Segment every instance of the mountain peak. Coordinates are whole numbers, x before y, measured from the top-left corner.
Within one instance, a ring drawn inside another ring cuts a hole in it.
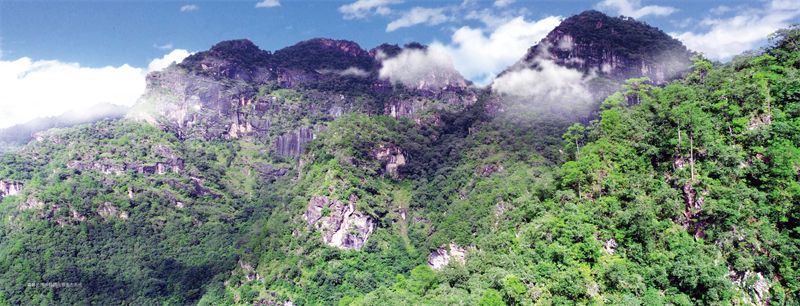
[[[217,77],[222,77],[246,80],[252,80],[258,68],[264,68],[269,64],[269,60],[271,56],[270,52],[262,50],[248,39],[239,39],[219,42],[213,46],[210,50],[196,53],[186,58],[179,66],[190,71],[195,71]]]
[[[531,48],[523,59],[523,64],[530,67],[538,59],[550,59],[560,65],[586,72],[594,72],[618,80],[635,77],[646,76],[656,83],[663,83],[685,71],[689,64],[690,53],[682,43],[660,30],[645,23],[629,17],[611,17],[596,10],[589,10],[566,19],[552,31],[538,44]]]
[[[373,62],[372,58],[367,51],[361,48],[357,43],[347,40],[339,40],[327,38],[316,38],[300,42],[292,46],[277,50],[274,54],[273,61],[282,67],[308,70],[329,69],[347,69],[353,67],[365,70],[370,70],[373,66]]]

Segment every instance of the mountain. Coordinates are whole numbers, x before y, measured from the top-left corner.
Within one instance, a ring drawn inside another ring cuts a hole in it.
[[[0,156],[0,304],[265,305],[588,305],[794,305],[800,301],[800,208],[794,204],[800,201],[800,28],[791,28],[775,34],[773,44],[761,52],[746,54],[723,66],[698,57],[690,69],[662,82],[623,78],[632,64],[619,65],[601,78],[615,82],[619,89],[595,106],[596,117],[588,122],[508,106],[525,101],[470,85],[446,67],[412,72],[416,79],[392,79],[394,66],[411,72],[410,60],[428,57],[425,45],[382,45],[368,51],[346,40],[313,39],[270,53],[245,40],[225,41],[147,78],[147,91],[126,118],[45,131],[19,150]],[[602,46],[627,61],[642,55],[630,43],[646,32],[632,31]],[[595,17],[642,30],[642,23],[587,12],[571,19],[598,26]],[[574,41],[591,41],[591,33],[569,30]],[[563,62],[558,67],[591,75],[596,68],[567,67]]]
[[[124,117],[129,107],[111,104],[100,104],[90,107],[91,111],[71,111],[55,117],[41,118],[35,119],[28,122],[1,129],[0,130],[0,152],[2,152],[3,143],[7,146],[19,146],[25,144],[35,137],[36,134],[53,128],[59,128],[68,127],[80,124],[94,122],[105,119],[118,119]]]
[[[274,144],[274,150],[280,154],[295,157],[302,153],[302,145],[313,139],[326,123],[347,113],[386,114],[395,117],[420,117],[426,109],[437,108],[462,109],[476,101],[477,90],[464,83],[443,89],[424,86],[408,88],[378,77],[382,63],[393,58],[385,53],[367,52],[354,42],[319,38],[306,41],[271,53],[260,49],[248,40],[225,41],[213,46],[210,50],[192,55],[180,64],[148,75],[146,92],[128,117],[154,124],[174,133],[180,138],[215,139],[257,138]],[[404,50],[424,50],[423,46],[417,44],[402,48],[396,46],[393,54],[398,55]],[[444,79],[464,79],[449,72]],[[430,80],[441,80],[440,73],[431,73]]]
[[[678,77],[689,69],[691,54],[682,43],[656,28],[629,17],[610,17],[600,12],[591,10],[566,19],[546,36],[541,42],[529,49],[527,53],[514,69],[536,67],[538,60],[550,60],[559,65],[618,81],[645,76],[657,84],[663,84]]]

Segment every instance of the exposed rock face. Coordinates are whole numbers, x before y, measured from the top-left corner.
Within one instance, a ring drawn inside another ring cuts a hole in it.
[[[747,129],[749,130],[753,130],[758,128],[764,126],[770,125],[772,120],[771,116],[768,114],[762,114],[752,117],[749,122]]]
[[[487,177],[488,177],[495,173],[504,171],[504,167],[500,164],[486,164],[488,165],[483,165],[478,167],[477,172],[480,176]]]
[[[433,251],[428,257],[427,263],[432,269],[437,270],[441,270],[449,264],[450,264],[451,260],[459,263],[464,264],[466,260],[466,250],[463,248],[453,243],[448,244],[450,245],[445,245]]]
[[[304,145],[316,138],[313,129],[304,127],[284,134],[275,138],[275,150],[280,156],[297,157],[301,155],[304,151]]]
[[[256,171],[261,174],[262,177],[266,178],[283,176],[287,174],[288,169],[282,168],[275,168],[271,165],[267,164],[257,164],[253,166]]]
[[[257,280],[261,280],[262,278],[255,270],[250,264],[245,262],[240,259],[238,263],[240,267],[241,267],[245,274],[245,278],[249,281]]]
[[[461,109],[476,102],[478,94],[460,75],[447,75],[437,72],[419,80],[422,85],[399,89],[393,84],[379,76],[382,60],[387,56],[395,56],[399,53],[389,45],[369,53],[352,41],[319,38],[301,42],[273,53],[260,49],[247,39],[220,42],[207,51],[197,53],[185,59],[182,63],[148,75],[145,94],[128,114],[129,118],[148,122],[174,134],[181,139],[225,139],[252,138],[275,143],[277,155],[295,157],[302,154],[302,145],[313,137],[319,126],[346,113],[354,112],[391,114],[396,117],[414,117],[423,110],[434,108],[446,108]],[[412,44],[406,46],[406,50],[425,51],[424,45]],[[302,123],[307,118],[322,124],[312,127]]]
[[[18,182],[4,181],[0,181],[0,200],[7,196],[10,196],[19,194],[23,187],[23,184]]]
[[[396,179],[400,177],[399,175],[398,168],[406,164],[406,160],[405,156],[400,148],[395,146],[385,146],[381,145],[378,149],[376,149],[374,154],[376,158],[384,165],[384,171],[392,177]]]
[[[111,202],[106,202],[98,207],[97,212],[104,220],[108,220],[112,218],[118,218],[123,220],[127,220],[129,216],[127,212],[121,211],[115,206]]]
[[[600,12],[591,10],[566,19],[538,44],[530,49],[520,64],[529,67],[534,67],[537,59],[542,58],[551,60],[559,65],[580,70],[587,73],[591,72],[617,81],[644,76],[657,84],[663,84],[688,70],[691,54],[680,42],[658,29],[628,17],[610,17]]]
[[[614,254],[618,245],[615,239],[612,238],[604,242],[604,250],[605,250],[607,254],[612,255]]]
[[[43,209],[45,205],[45,203],[33,197],[29,197],[25,202],[21,203],[18,207],[18,209],[22,210],[26,210]]]
[[[184,170],[184,161],[179,158],[174,158],[174,159],[162,162],[157,162],[153,164],[127,163],[119,163],[112,161],[69,161],[66,166],[71,169],[82,171],[92,170],[105,174],[122,175],[127,171],[131,171],[144,174],[154,174],[163,175],[169,172],[180,173]]]
[[[335,200],[331,200],[327,197],[323,196],[314,196],[310,201],[307,209],[302,218],[310,225],[321,231],[323,242],[330,246],[342,249],[361,249],[364,245],[374,229],[374,222],[372,218],[356,210],[355,208],[356,196],[351,196],[348,204]]]
[[[761,306],[769,305],[770,293],[770,285],[768,280],[759,272],[747,271],[743,273],[738,273],[734,271],[730,271],[729,276],[733,283],[745,291],[745,302],[749,304]]]
[[[694,217],[702,212],[704,204],[704,199],[702,195],[698,195],[691,183],[684,184],[682,188],[684,196],[685,210],[683,213],[682,225],[697,238],[704,238],[704,229],[706,225],[703,221],[695,222]]]

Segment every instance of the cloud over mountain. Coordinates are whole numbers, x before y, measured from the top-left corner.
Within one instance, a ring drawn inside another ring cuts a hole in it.
[[[41,117],[57,116],[68,111],[81,111],[102,103],[130,106],[141,96],[145,89],[145,76],[149,72],[163,69],[172,63],[181,61],[190,54],[187,50],[176,49],[160,58],[152,60],[146,68],[133,67],[127,64],[115,67],[109,66],[98,68],[82,66],[78,63],[70,63],[53,60],[35,60],[25,57],[14,60],[4,60],[0,61],[0,98],[0,128],[29,121]]]

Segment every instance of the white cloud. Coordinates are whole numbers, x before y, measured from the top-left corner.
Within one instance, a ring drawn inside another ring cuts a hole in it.
[[[536,44],[561,22],[561,17],[550,16],[537,21],[527,21],[522,17],[517,17],[499,25],[491,31],[484,29],[473,28],[465,26],[455,31],[451,38],[451,42],[447,44],[434,42],[431,47],[438,47],[444,50],[453,60],[455,68],[465,77],[480,85],[488,84],[496,74],[502,71],[522,58],[530,47]]]
[[[167,43],[162,45],[154,44],[153,47],[155,48],[163,50],[172,50],[173,48],[173,44],[171,43]]]
[[[491,88],[497,93],[520,98],[525,98],[525,102],[532,106],[554,106],[572,108],[576,106],[585,106],[591,102],[592,96],[586,85],[588,78],[580,71],[563,67],[549,60],[540,59],[536,61],[538,69],[532,69],[528,68],[509,72],[496,79]]]
[[[779,29],[788,27],[800,14],[800,1],[773,0],[761,8],[752,8],[740,11],[739,15],[726,18],[706,18],[700,24],[708,27],[707,31],[695,32],[669,33],[674,37],[680,40],[690,49],[701,52],[709,58],[717,60],[727,60],[745,51],[754,49],[766,42],[768,35]]]
[[[180,12],[188,12],[195,11],[199,9],[199,6],[192,4],[188,4],[180,7]]]
[[[329,69],[317,70],[318,73],[325,74],[336,74],[341,76],[364,77],[369,76],[369,72],[357,67],[350,67],[343,70],[335,70]]]
[[[192,54],[186,50],[182,49],[176,49],[160,58],[154,59],[148,64],[147,72],[158,71],[168,67],[169,66],[174,63],[179,63],[183,61],[187,57]]]
[[[672,7],[654,5],[650,5],[642,7],[640,0],[604,0],[596,5],[597,8],[603,10],[612,11],[618,14],[635,18],[639,18],[650,15],[659,16],[664,16],[669,15],[677,11],[677,9]]]
[[[494,2],[494,6],[501,7],[505,7],[514,3],[517,0],[495,0]]]
[[[270,8],[277,7],[281,6],[280,0],[263,0],[255,4],[256,9],[257,8]]]
[[[733,10],[734,9],[726,5],[721,5],[719,6],[714,8],[710,10],[710,14],[711,13],[715,15],[720,15],[724,14]]]
[[[184,50],[174,50],[162,58],[153,60],[147,69],[123,65],[116,67],[109,66],[100,68],[83,67],[77,63],[68,63],[51,60],[35,60],[25,57],[9,61],[0,61],[0,100],[0,128],[6,127],[26,122],[36,118],[60,115],[68,111],[83,111],[101,103],[108,103],[128,106],[133,105],[145,90],[145,77],[147,72],[161,69],[174,61],[180,61],[189,53]]]
[[[393,83],[400,83],[408,87],[422,89],[440,88],[446,86],[466,86],[464,80],[454,68],[452,60],[445,50],[436,46],[431,46],[427,50],[421,49],[404,49],[401,53],[394,57],[388,59],[382,60],[382,66],[379,72],[380,78],[389,80]]]
[[[357,0],[355,2],[341,6],[339,10],[343,15],[343,19],[358,19],[365,18],[370,15],[375,14],[383,16],[390,14],[391,10],[390,5],[397,4],[404,2],[401,0]]]
[[[389,23],[386,28],[386,32],[391,32],[401,28],[414,26],[419,24],[436,25],[451,20],[445,13],[445,8],[433,8],[415,7],[404,13],[400,18]]]

